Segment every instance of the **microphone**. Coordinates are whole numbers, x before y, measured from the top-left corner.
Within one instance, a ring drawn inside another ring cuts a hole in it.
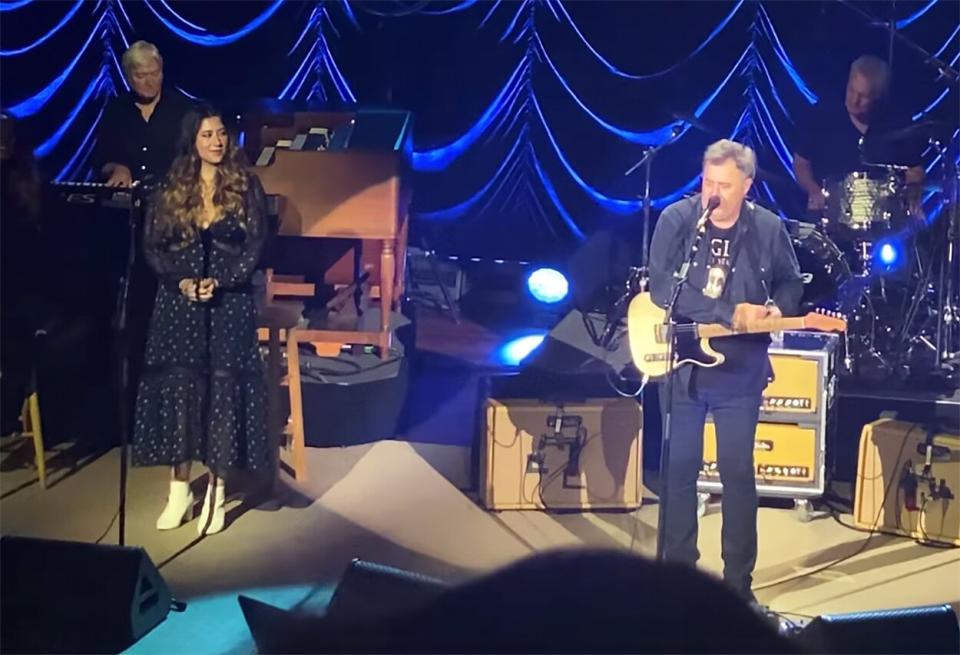
[[[709,197],[707,204],[698,220],[695,235],[687,260],[682,264],[680,268],[674,275],[674,279],[680,281],[686,281],[689,269],[698,252],[700,243],[706,230],[706,224],[710,215],[719,205],[721,201],[719,197],[714,195]]]
[[[705,227],[707,220],[712,213],[720,204],[720,198],[715,195],[709,198],[706,206],[697,223],[697,230],[702,231]]]

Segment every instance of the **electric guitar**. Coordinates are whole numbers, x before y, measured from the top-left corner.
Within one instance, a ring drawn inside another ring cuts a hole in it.
[[[746,330],[738,332],[719,324],[676,323],[665,325],[666,311],[654,304],[649,293],[645,292],[635,296],[628,307],[627,326],[629,344],[634,364],[641,373],[652,379],[661,378],[675,368],[687,363],[704,367],[715,367],[725,362],[725,356],[711,348],[710,339],[748,333],[765,333],[786,330],[813,330],[829,332],[845,332],[847,328],[846,321],[839,317],[818,313],[810,313],[802,317],[776,318],[761,319],[749,325]],[[676,336],[672,362],[667,362],[670,332]]]

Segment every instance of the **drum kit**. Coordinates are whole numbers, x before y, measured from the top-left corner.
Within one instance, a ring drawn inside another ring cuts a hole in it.
[[[905,166],[869,164],[838,179],[823,181],[825,207],[803,221],[789,221],[791,235],[805,283],[801,312],[821,307],[847,315],[849,330],[844,341],[843,370],[847,376],[889,384],[895,381],[911,385],[934,378],[956,388],[960,363],[960,299],[958,295],[958,197],[957,167],[944,165],[941,178],[918,185],[907,184]],[[932,220],[922,214],[921,198],[940,199],[938,215]],[[944,162],[953,161],[944,151],[939,153]]]

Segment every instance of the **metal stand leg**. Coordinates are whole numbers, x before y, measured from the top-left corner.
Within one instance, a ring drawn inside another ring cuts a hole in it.
[[[418,239],[418,244],[423,252],[431,271],[433,280],[440,290],[443,297],[443,303],[435,303],[443,312],[448,314],[456,324],[460,323],[459,316],[459,312],[456,304],[451,298],[447,289],[443,282],[437,263],[435,251],[431,249],[425,238],[421,235]],[[415,278],[411,273],[408,277],[411,287],[415,286]]]

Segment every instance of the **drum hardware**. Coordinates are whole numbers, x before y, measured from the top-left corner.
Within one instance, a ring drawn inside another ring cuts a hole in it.
[[[825,190],[825,213],[822,220],[827,232],[842,239],[847,231],[855,235],[888,231],[896,223],[902,223],[907,215],[904,173],[907,167],[896,165],[866,163],[863,170],[854,171],[839,179],[824,180],[822,185]]]
[[[945,175],[944,179],[950,182],[950,192],[943,194],[944,210],[941,217],[943,236],[941,243],[945,251],[940,261],[937,290],[937,327],[935,340],[936,350],[935,366],[938,371],[950,369],[947,374],[955,378],[960,368],[958,357],[960,353],[960,296],[960,286],[957,282],[958,268],[960,264],[957,259],[960,248],[960,170],[954,156],[950,156],[941,145],[939,141],[932,140],[932,144],[945,166],[950,166],[949,176]]]
[[[930,188],[921,187],[922,191],[934,190],[943,194],[942,233],[933,242],[941,246],[940,254],[930,257],[929,266],[937,269],[935,299],[931,302],[927,286],[917,286],[917,295],[921,295],[934,327],[933,340],[920,329],[910,341],[910,352],[917,345],[921,352],[929,352],[928,342],[936,346],[933,370],[955,385],[960,383],[960,282],[960,262],[958,258],[960,246],[960,168],[957,164],[957,151],[948,156],[938,139],[949,134],[949,142],[956,144],[954,136],[955,124],[926,119],[889,133],[870,137],[886,141],[901,141],[908,138],[921,137],[928,139],[938,154],[943,167],[942,179],[945,184]],[[960,71],[905,36],[897,29],[895,21],[889,21],[892,61],[892,43],[896,40],[918,55],[921,62],[937,73],[937,80],[949,89],[954,90],[960,82]],[[840,0],[842,4],[864,18],[871,24],[876,24],[874,17],[847,0]],[[924,279],[928,279],[928,275],[920,275]]]

